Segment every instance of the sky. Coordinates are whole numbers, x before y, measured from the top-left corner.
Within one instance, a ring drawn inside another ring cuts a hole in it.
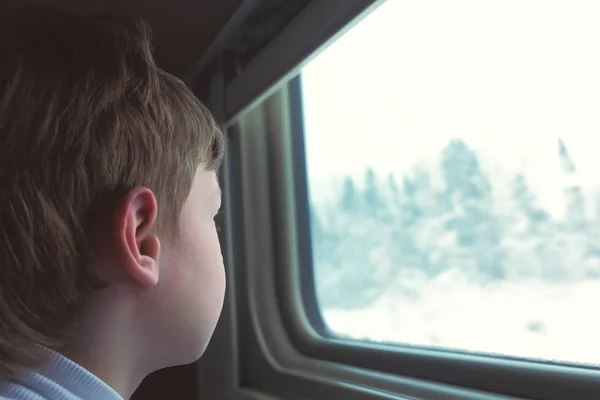
[[[341,175],[350,174],[359,177],[368,165],[383,175],[390,172],[401,174],[420,161],[431,162],[451,138],[462,138],[477,150],[482,158],[506,172],[524,171],[544,205],[554,212],[561,208],[560,191],[566,183],[558,161],[558,136],[563,138],[578,169],[577,181],[588,190],[600,188],[600,1],[593,0],[387,0],[304,67],[302,72],[308,169],[313,195]]]

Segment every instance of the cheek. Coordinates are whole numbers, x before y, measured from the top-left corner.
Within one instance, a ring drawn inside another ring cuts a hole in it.
[[[220,314],[225,288],[225,273],[221,249],[217,233],[213,223],[212,226],[205,230],[197,244],[197,254],[194,256],[197,262],[195,266],[197,274],[197,284],[202,287],[204,294],[202,298],[203,303],[208,307],[213,309],[217,308]]]
[[[220,244],[214,223],[210,221],[190,231],[186,239],[187,256],[185,261],[187,274],[182,284],[188,286],[184,291],[190,295],[190,300],[194,303],[193,307],[198,311],[196,315],[200,316],[203,329],[213,330],[221,311],[223,303],[225,290],[225,274]]]
[[[165,250],[164,265],[164,274],[159,279],[160,286],[157,304],[161,310],[157,322],[165,328],[163,339],[168,338],[174,346],[173,356],[177,355],[177,362],[185,363],[195,361],[204,351],[213,333],[222,309],[225,290],[225,275],[222,256],[216,230],[212,222],[203,226],[186,227],[177,245]]]
[[[158,279],[168,286],[168,290],[179,297],[183,296],[189,299],[195,298],[189,294],[194,293],[196,298],[209,304],[215,301],[221,301],[222,294],[225,284],[225,275],[221,248],[213,220],[201,221],[192,218],[182,222],[179,240],[174,246],[167,246],[162,262],[165,275]]]

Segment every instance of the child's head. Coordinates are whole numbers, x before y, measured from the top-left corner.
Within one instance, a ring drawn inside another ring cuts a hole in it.
[[[221,254],[213,219],[220,206],[220,192],[215,173],[223,151],[223,137],[212,116],[181,81],[156,66],[151,53],[149,30],[143,23],[132,23],[109,17],[83,17],[53,10],[19,10],[0,17],[0,378],[22,369],[36,367],[44,358],[43,347],[69,352],[83,359],[90,353],[120,352],[123,357],[152,349],[143,361],[145,371],[194,361],[201,355],[214,329],[222,305],[225,283]]]

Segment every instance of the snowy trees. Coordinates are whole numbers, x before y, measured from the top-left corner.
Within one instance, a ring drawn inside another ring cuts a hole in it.
[[[395,175],[379,176],[373,168],[367,168],[362,177],[346,176],[341,183],[338,199],[313,207],[311,215],[314,262],[318,297],[323,306],[346,309],[362,308],[391,291],[397,295],[414,296],[403,280],[408,272],[431,278],[449,271],[458,271],[478,282],[527,279],[549,281],[578,280],[600,276],[600,245],[596,239],[600,230],[600,212],[595,215],[588,214],[586,202],[593,201],[600,210],[599,199],[587,199],[584,190],[572,178],[563,190],[565,209],[563,215],[555,216],[545,210],[525,174],[519,172],[505,182],[490,177],[476,151],[463,141],[457,139],[449,142],[439,155],[437,163],[416,165],[401,176]],[[564,140],[559,139],[557,158],[566,177],[576,177],[577,169]],[[497,188],[508,194],[508,198],[497,195]]]

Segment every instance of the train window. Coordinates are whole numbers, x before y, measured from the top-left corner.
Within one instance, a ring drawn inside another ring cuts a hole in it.
[[[600,295],[600,82],[600,53],[596,51],[600,34],[600,4],[595,1],[563,1],[398,0],[386,2],[306,65],[301,73],[314,274],[317,298],[324,321],[333,335],[352,339],[563,362],[600,364],[600,353],[596,351],[600,328],[594,316]]]

